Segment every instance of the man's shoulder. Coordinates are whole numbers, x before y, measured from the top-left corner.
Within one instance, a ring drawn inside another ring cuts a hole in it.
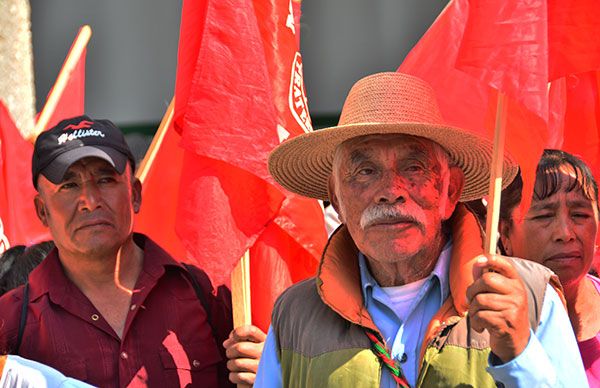
[[[2,324],[2,328],[0,331],[0,351],[2,350],[5,344],[5,339],[14,335],[16,335],[21,317],[21,313],[24,302],[23,295],[24,286],[22,285],[9,291],[1,296],[0,297],[0,321]]]
[[[154,261],[160,262],[157,264],[176,264],[181,263],[176,259],[158,243],[150,237],[144,234],[135,232],[133,235],[133,240],[136,245],[144,251],[144,257],[152,257]]]
[[[210,280],[205,272],[195,265],[178,259],[174,257],[154,240],[148,236],[140,233],[134,233],[134,241],[137,246],[143,250],[144,254],[144,269],[152,273],[160,270],[157,268],[171,268],[183,274],[182,276],[186,276],[186,272],[194,277],[201,286],[206,287],[210,290],[212,288]]]
[[[181,261],[177,261],[178,264],[181,265],[182,269],[193,275],[200,280],[205,280],[209,282],[210,282],[210,279],[205,271],[199,267],[195,264]]]
[[[290,301],[301,300],[312,297],[318,296],[316,277],[312,277],[294,284],[286,289],[280,296],[277,301],[284,301],[282,302]]]
[[[294,315],[303,311],[314,310],[314,306],[319,305],[324,305],[318,293],[316,278],[312,277],[299,282],[289,287],[280,295],[275,303],[273,310],[273,317],[280,316],[284,316],[293,311]]]
[[[13,289],[0,296],[0,316],[4,316],[7,314],[6,310],[8,309],[20,307],[23,301],[24,285],[21,285]]]

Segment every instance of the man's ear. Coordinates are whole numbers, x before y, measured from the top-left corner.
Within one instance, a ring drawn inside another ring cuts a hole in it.
[[[333,174],[329,176],[328,185],[328,194],[329,200],[332,206],[336,212],[338,216],[338,218],[341,223],[345,223],[342,212],[340,211],[339,202],[339,201],[336,194],[335,185]]]
[[[459,167],[453,166],[449,166],[449,175],[448,194],[447,192],[448,199],[446,202],[444,210],[444,220],[449,219],[452,215],[458,202],[459,202],[464,186],[464,175],[462,171]]]
[[[499,222],[500,238],[503,249],[504,248],[506,255],[511,256],[513,255],[513,253],[511,241],[509,236],[510,232],[510,228],[509,223],[501,219]]]
[[[37,194],[34,198],[34,204],[36,211],[37,216],[44,226],[48,227],[48,224],[47,219],[48,215],[47,210],[43,201],[40,196],[40,194]]]
[[[132,187],[132,203],[133,209],[136,214],[139,212],[141,206],[142,200],[142,185],[140,180],[136,177],[133,178]]]

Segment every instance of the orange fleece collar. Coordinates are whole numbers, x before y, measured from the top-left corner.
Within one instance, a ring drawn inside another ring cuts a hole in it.
[[[342,225],[330,238],[322,256],[317,277],[317,287],[322,300],[335,311],[347,320],[365,327],[378,331],[364,304],[362,292],[358,259],[359,252],[346,227]],[[441,309],[446,311],[446,315],[454,310],[463,316],[468,308],[466,297],[466,289],[473,281],[472,268],[477,259],[483,252],[483,233],[475,217],[463,204],[459,203],[450,221],[452,229],[452,252],[449,270],[449,279],[450,295],[453,299],[453,309]],[[437,327],[434,321],[441,322],[442,316],[438,317],[439,311],[430,324],[429,333]]]

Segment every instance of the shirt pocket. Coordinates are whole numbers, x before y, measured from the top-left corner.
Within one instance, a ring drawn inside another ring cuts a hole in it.
[[[186,345],[180,349],[174,349],[160,348],[159,355],[169,384],[177,382],[182,387],[192,383],[193,386],[212,387],[218,386],[218,366],[222,358],[214,344],[206,343],[200,343],[198,344]]]

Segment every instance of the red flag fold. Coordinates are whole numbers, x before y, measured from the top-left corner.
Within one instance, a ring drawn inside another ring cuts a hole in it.
[[[271,150],[283,140],[312,129],[302,78],[302,64],[297,44],[298,25],[293,10],[300,8],[288,0],[251,1],[215,0],[185,0],[183,8],[179,47],[174,120],[174,127],[179,133],[179,144],[171,147],[162,163],[157,159],[152,168],[163,171],[180,168],[176,206],[175,229],[186,255],[207,271],[216,285],[229,282],[230,272],[246,250],[250,249],[251,285],[253,323],[264,329],[269,325],[271,307],[279,293],[292,283],[314,274],[326,237],[322,210],[317,202],[290,194],[275,184],[267,170],[267,157]],[[149,185],[161,186],[162,195],[172,197],[172,189],[163,184],[161,172],[154,177],[148,176],[144,196]],[[181,165],[177,160],[167,160],[177,152],[181,156]],[[172,212],[173,206],[164,206],[162,212]]]
[[[45,240],[51,240],[48,230],[41,223],[36,215],[33,200],[36,194],[32,183],[31,164],[33,145],[22,137],[5,105],[0,100],[0,253],[12,245],[30,245]]]
[[[64,119],[84,114],[85,110],[84,101],[85,103],[85,69],[87,49],[83,48],[81,55],[77,58],[74,66],[72,70],[68,75],[65,86],[56,104],[48,121],[42,130],[45,130],[54,126]],[[76,55],[74,48],[77,42],[77,37],[71,46],[62,67],[59,76],[64,72],[67,62],[72,55]],[[47,99],[54,91],[56,86],[55,84],[48,94]]]

